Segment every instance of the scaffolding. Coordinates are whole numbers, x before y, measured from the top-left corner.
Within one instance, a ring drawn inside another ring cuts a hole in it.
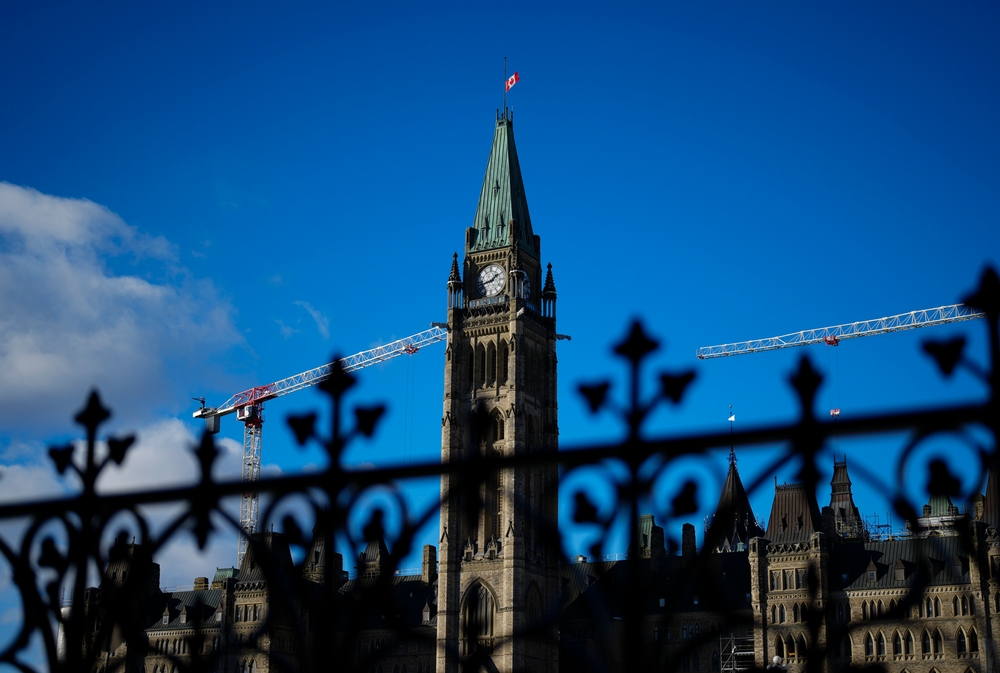
[[[728,635],[720,634],[721,671],[727,672],[748,671],[755,668],[754,639],[752,635],[746,635],[738,636],[730,632]]]

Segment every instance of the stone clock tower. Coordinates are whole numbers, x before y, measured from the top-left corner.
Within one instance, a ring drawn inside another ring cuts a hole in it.
[[[446,463],[470,463],[471,467],[443,476],[437,614],[437,673],[454,673],[467,665],[494,673],[519,671],[554,673],[558,670],[555,618],[558,590],[557,472],[555,462],[494,469],[489,462],[498,458],[556,457],[558,442],[556,387],[555,289],[550,266],[543,277],[539,238],[533,231],[514,142],[512,117],[506,109],[496,120],[493,143],[473,225],[466,230],[464,260],[460,268],[456,253],[448,281],[448,344],[446,349],[441,460]]]

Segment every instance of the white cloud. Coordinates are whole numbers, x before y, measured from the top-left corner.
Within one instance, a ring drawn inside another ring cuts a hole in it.
[[[293,335],[302,331],[300,330],[284,324],[282,320],[276,318],[275,322],[279,327],[279,332],[283,338],[287,340]]]
[[[136,434],[136,441],[128,451],[122,465],[109,464],[97,481],[99,491],[106,493],[143,489],[152,489],[193,485],[200,477],[200,469],[194,450],[198,440],[181,420],[169,419],[147,426]],[[213,477],[217,479],[234,480],[241,478],[242,445],[233,439],[216,437],[216,445],[220,453],[213,466]],[[102,445],[100,455],[106,453]]]
[[[294,302],[294,305],[302,307],[306,310],[316,323],[320,335],[325,339],[329,338],[329,318],[324,315],[308,303],[304,301],[299,300]]]
[[[7,428],[65,427],[70,415],[80,408],[88,390],[96,385],[121,419],[147,420],[151,406],[178,398],[175,361],[198,367],[242,339],[231,323],[231,306],[208,281],[195,279],[176,263],[176,251],[166,239],[144,235],[105,207],[86,200],[55,197],[7,183],[0,183],[0,381],[8,382],[0,388],[0,426]],[[112,268],[115,261],[134,264],[123,274]]]

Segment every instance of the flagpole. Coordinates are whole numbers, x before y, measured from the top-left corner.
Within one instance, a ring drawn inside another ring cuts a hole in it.
[[[507,58],[505,55],[504,60],[504,93],[503,98],[504,118],[506,118],[506,103],[507,83],[506,66]]]

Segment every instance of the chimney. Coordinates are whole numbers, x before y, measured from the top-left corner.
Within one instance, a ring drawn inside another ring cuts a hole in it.
[[[695,528],[693,524],[685,523],[682,529],[682,558],[689,559],[696,557],[696,545]]]
[[[195,577],[194,584],[193,591],[205,591],[209,589],[209,581],[207,577]]]
[[[423,583],[430,585],[437,579],[437,567],[436,548],[431,545],[424,545],[423,549],[422,564],[422,579]]]

